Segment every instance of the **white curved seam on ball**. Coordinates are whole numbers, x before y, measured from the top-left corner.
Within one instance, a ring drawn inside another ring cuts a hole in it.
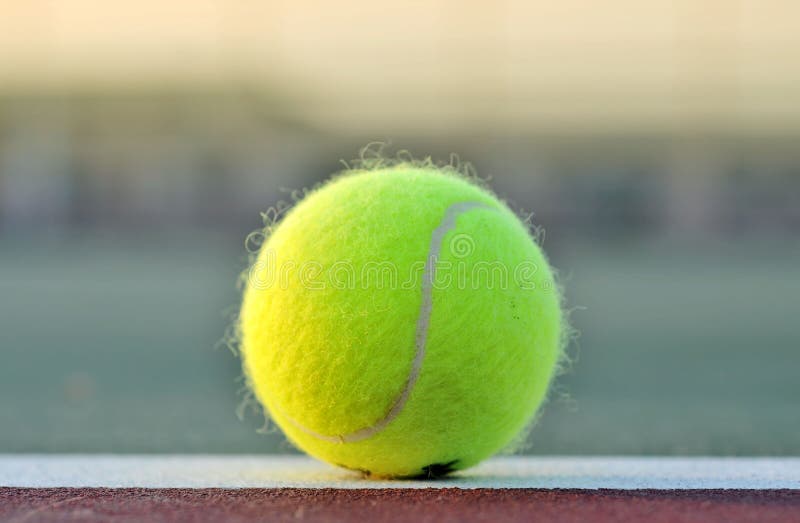
[[[446,209],[445,216],[436,228],[432,231],[429,249],[423,272],[422,291],[422,298],[419,315],[417,319],[415,338],[415,354],[410,371],[403,389],[397,397],[388,412],[379,420],[372,425],[346,434],[338,435],[328,435],[319,433],[303,425],[285,413],[283,409],[277,408],[289,422],[304,433],[321,440],[337,443],[349,443],[361,441],[369,438],[381,431],[400,414],[409,398],[419,376],[425,354],[430,317],[432,309],[432,293],[435,276],[436,262],[440,255],[444,236],[455,227],[456,219],[462,214],[474,209],[484,209],[496,211],[496,208],[482,202],[459,202],[453,204]]]

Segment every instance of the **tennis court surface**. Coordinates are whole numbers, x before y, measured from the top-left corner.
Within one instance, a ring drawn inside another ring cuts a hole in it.
[[[361,519],[368,521],[621,521],[644,520],[652,522],[730,521],[781,522],[800,521],[800,458],[727,458],[501,457],[445,479],[388,481],[365,478],[296,456],[45,455],[0,455],[0,522],[69,521],[335,521]]]

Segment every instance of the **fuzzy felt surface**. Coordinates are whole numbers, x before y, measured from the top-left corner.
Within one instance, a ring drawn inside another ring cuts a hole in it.
[[[471,466],[508,445],[532,419],[546,393],[560,355],[562,334],[560,300],[549,265],[524,224],[495,196],[456,174],[406,164],[378,170],[350,172],[333,180],[302,200],[271,233],[250,271],[240,316],[241,344],[245,374],[258,399],[294,445],[327,462],[381,476],[438,475]],[[453,224],[443,227],[449,211]],[[434,265],[429,258],[439,245]]]

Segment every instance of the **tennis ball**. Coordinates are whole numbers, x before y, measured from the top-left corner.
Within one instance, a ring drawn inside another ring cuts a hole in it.
[[[545,395],[561,353],[562,313],[551,269],[523,222],[496,197],[453,170],[415,164],[398,164],[391,167],[347,172],[308,194],[270,232],[248,274],[240,316],[241,349],[245,374],[254,394],[292,443],[320,460],[380,477],[434,476],[469,467],[508,445],[532,419]]]

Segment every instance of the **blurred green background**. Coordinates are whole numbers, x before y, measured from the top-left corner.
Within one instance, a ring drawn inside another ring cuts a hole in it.
[[[800,64],[792,53],[800,44],[798,4],[786,1],[639,2],[614,0],[601,8],[590,2],[495,2],[483,5],[441,0],[392,5],[352,0],[326,5],[310,2],[193,1],[117,3],[83,0],[61,3],[34,0],[4,7],[0,23],[0,452],[290,452],[280,433],[258,433],[263,420],[256,412],[237,419],[241,385],[238,360],[220,342],[239,299],[235,283],[246,262],[244,237],[261,224],[260,212],[332,174],[371,140],[448,162],[451,152],[472,163],[497,191],[546,229],[545,248],[561,273],[580,338],[569,348],[574,362],[560,379],[531,439],[528,451],[539,454],[800,455],[800,146]]]

